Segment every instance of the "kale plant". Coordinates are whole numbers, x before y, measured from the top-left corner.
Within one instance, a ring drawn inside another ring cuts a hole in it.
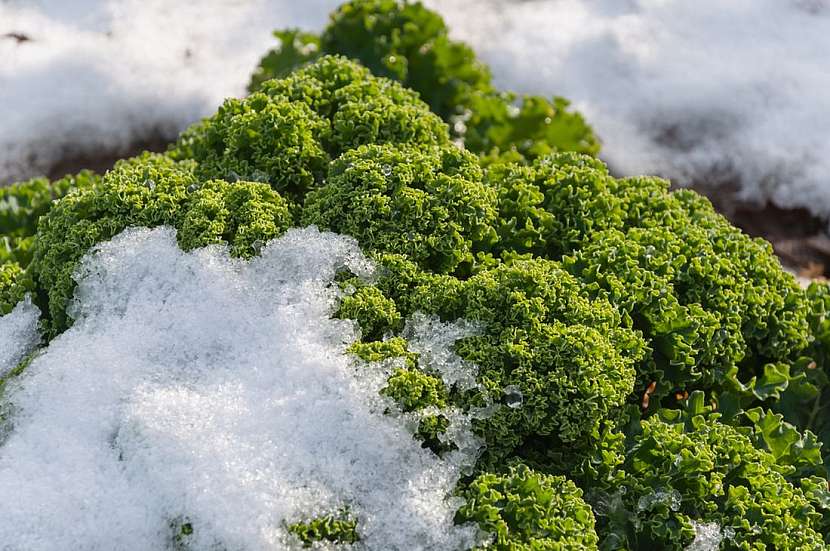
[[[294,29],[274,31],[280,45],[263,57],[248,86],[251,92],[259,91],[267,80],[287,76],[295,69],[327,54],[338,54],[357,60],[377,75],[393,79],[418,93],[429,108],[449,124],[453,137],[463,142],[469,151],[483,155],[490,161],[501,159],[534,159],[556,151],[572,151],[595,155],[599,150],[599,142],[581,115],[569,109],[569,102],[561,97],[521,96],[495,89],[488,67],[477,59],[474,53],[466,44],[449,39],[447,26],[440,15],[417,2],[394,0],[353,0],[340,6],[331,16],[329,24],[319,36]]]
[[[377,369],[383,376],[378,394],[379,412],[410,419],[409,437],[442,459],[471,442],[455,441],[457,419],[468,419],[477,446],[474,464],[465,466],[455,491],[456,521],[482,530],[481,547],[507,550],[684,549],[705,529],[718,534],[720,549],[825,549],[830,531],[830,495],[821,440],[830,437],[827,392],[830,291],[820,284],[803,291],[781,267],[768,243],[745,236],[693,191],[671,191],[667,182],[654,177],[614,178],[596,157],[596,142],[579,116],[541,98],[525,98],[514,114],[511,98],[493,89],[488,71],[465,45],[450,41],[442,19],[419,4],[362,0],[342,5],[320,37],[290,30],[279,34],[283,46],[265,57],[247,98],[227,100],[216,113],[186,130],[168,152],[125,159],[101,177],[86,172],[51,183],[40,178],[0,191],[0,312],[7,313],[29,292],[41,308],[47,338],[55,338],[72,325],[72,304],[81,257],[130,226],[172,226],[183,251],[223,243],[241,263],[291,227],[311,225],[353,237],[377,267],[373,279],[342,272],[332,290],[332,316],[352,322],[360,337],[348,348],[356,369]],[[332,502],[324,512],[285,526],[300,544],[310,546],[361,545],[361,513]],[[452,336],[449,357],[459,371],[448,375],[419,343],[420,331]],[[177,545],[192,535],[194,520],[173,524]],[[24,363],[7,377],[26,373]]]

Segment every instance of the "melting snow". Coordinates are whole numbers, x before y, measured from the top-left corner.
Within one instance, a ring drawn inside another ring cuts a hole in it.
[[[509,407],[513,409],[517,409],[521,407],[523,403],[523,395],[521,391],[518,386],[514,385],[507,385],[503,390],[505,404]]]
[[[686,548],[686,551],[717,551],[720,547],[721,542],[725,537],[729,538],[733,530],[728,527],[722,531],[721,527],[716,523],[699,523],[692,520],[692,524],[695,532],[695,538],[691,544]]]
[[[652,493],[641,496],[638,501],[638,511],[647,511],[651,510],[657,505],[664,505],[673,511],[678,511],[681,504],[681,494],[676,490],[672,489],[658,488]]]
[[[456,386],[460,390],[468,390],[478,386],[476,379],[477,369],[475,365],[459,357],[454,351],[454,345],[458,340],[475,335],[480,332],[480,328],[477,324],[463,320],[458,320],[454,322],[443,322],[436,316],[430,316],[420,313],[415,313],[407,323],[403,333],[409,341],[409,348],[420,355],[420,362],[425,369],[431,369],[437,371],[448,386]]]

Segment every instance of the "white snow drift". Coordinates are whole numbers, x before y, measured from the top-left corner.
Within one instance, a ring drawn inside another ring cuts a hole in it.
[[[467,548],[476,543],[476,528],[452,525],[458,502],[449,496],[461,472],[476,459],[474,446],[441,460],[412,438],[405,419],[382,413],[390,404],[377,393],[385,381],[380,366],[355,365],[343,351],[354,338],[353,322],[329,319],[338,291],[331,281],[343,266],[364,277],[372,270],[352,239],[310,229],[289,231],[250,263],[232,259],[218,245],[186,254],[178,250],[173,229],[129,229],[85,258],[80,272],[73,327],[56,339],[7,388],[3,401],[11,404],[12,414],[0,455],[0,548],[30,550],[139,550],[167,548],[181,523],[190,522],[194,533],[186,538],[190,549],[281,549],[296,546],[285,525],[347,507],[358,521],[360,548],[394,550]],[[456,361],[442,351],[431,357]]]

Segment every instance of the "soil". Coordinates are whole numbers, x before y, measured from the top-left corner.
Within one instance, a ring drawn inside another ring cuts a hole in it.
[[[95,153],[73,154],[66,155],[47,170],[46,175],[50,180],[58,179],[68,174],[75,174],[81,170],[88,169],[98,173],[103,173],[112,168],[116,161],[139,154],[144,151],[161,152],[166,150],[171,141],[159,135],[133,143],[127,150],[120,149],[116,150],[100,151]]]
[[[782,208],[770,202],[762,203],[745,201],[740,198],[735,187],[727,184],[717,186],[697,185],[691,187],[709,198],[715,208],[735,225],[752,237],[760,237],[770,242],[783,264],[789,271],[806,280],[830,278],[830,221],[817,218],[804,208],[790,209]]]

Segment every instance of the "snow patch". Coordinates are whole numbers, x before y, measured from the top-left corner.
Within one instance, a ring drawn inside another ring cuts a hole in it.
[[[129,229],[85,257],[79,270],[73,327],[53,341],[20,376],[10,381],[5,398],[11,405],[13,428],[0,448],[0,540],[8,549],[47,550],[82,549],[169,549],[184,522],[193,528],[184,541],[190,549],[287,549],[297,546],[285,525],[348,507],[358,522],[359,549],[407,550],[468,548],[480,541],[474,527],[452,525],[459,498],[449,497],[462,471],[477,453],[466,445],[440,459],[413,439],[404,419],[383,414],[390,401],[378,394],[386,380],[344,353],[357,334],[353,321],[330,319],[340,291],[334,280],[340,268],[368,278],[373,269],[352,239],[311,229],[293,230],[264,247],[261,256],[249,262],[228,258],[227,248],[212,246],[186,254],[178,249],[172,228]]]
[[[38,323],[40,312],[27,295],[9,314],[0,317],[0,380],[10,371],[15,368],[24,357],[35,348],[40,341],[40,335],[38,329]]]
[[[817,215],[830,216],[830,94],[830,65],[826,62],[830,44],[830,3],[825,0],[703,0],[692,2],[681,0],[537,0],[504,2],[497,0],[425,0],[426,4],[444,14],[453,37],[467,41],[492,68],[498,86],[541,95],[557,94],[569,98],[595,128],[603,143],[603,157],[622,175],[659,173],[681,184],[706,183],[714,186],[736,184],[745,199],[773,200],[782,207],[806,207]]]
[[[276,43],[271,30],[283,27],[322,28],[330,11],[339,4],[338,0],[279,0],[175,2],[164,0],[9,0],[0,3],[0,120],[0,184],[41,174],[65,155],[94,155],[102,151],[118,154],[140,140],[173,140],[181,130],[203,117],[214,113],[225,97],[243,95],[249,79],[261,56]],[[22,42],[10,35],[27,37]]]

